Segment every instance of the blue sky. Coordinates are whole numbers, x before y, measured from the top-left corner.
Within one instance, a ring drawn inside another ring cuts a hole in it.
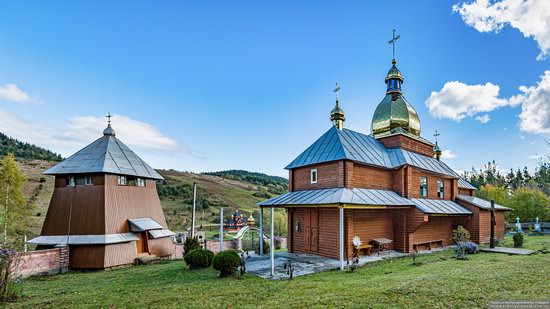
[[[510,0],[503,0],[498,10],[483,2],[435,1],[393,1],[391,6],[381,1],[308,2],[212,1],[189,2],[107,1],[82,2],[68,1],[13,1],[0,3],[0,131],[68,155],[100,136],[106,124],[105,113],[114,112],[113,126],[119,137],[154,167],[201,172],[236,168],[288,176],[283,168],[330,127],[329,113],[334,104],[334,82],[341,84],[340,102],[346,114],[345,127],[369,134],[372,113],[385,94],[384,78],[391,65],[391,47],[387,42],[394,27],[401,36],[396,53],[398,65],[405,77],[404,94],[420,115],[423,136],[431,140],[435,129],[441,131],[440,144],[449,156],[445,161],[456,170],[468,170],[495,159],[502,169],[536,165],[534,157],[547,154],[549,149],[545,141],[550,131],[550,90],[543,75],[550,67],[543,54],[549,49],[550,31],[540,27],[543,21],[549,22],[550,8],[540,0],[526,1],[537,17],[523,16]],[[528,20],[534,24],[526,26],[521,20]],[[487,15],[493,24],[479,24],[487,21]],[[533,87],[521,92],[520,86]],[[499,15],[503,9],[513,13]]]

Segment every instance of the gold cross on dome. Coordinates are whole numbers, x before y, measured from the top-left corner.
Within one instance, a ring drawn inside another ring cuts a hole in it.
[[[395,44],[398,39],[400,39],[400,35],[395,35],[397,30],[393,29],[393,36],[392,38],[388,43],[393,45],[393,59],[395,59]]]
[[[336,95],[336,100],[338,100],[338,97],[340,89],[341,89],[338,83],[336,83],[336,87],[335,87],[334,91]]]

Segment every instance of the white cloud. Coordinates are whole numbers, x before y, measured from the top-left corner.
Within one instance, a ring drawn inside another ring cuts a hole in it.
[[[149,124],[121,115],[113,115],[112,124],[117,136],[127,144],[139,147],[143,149],[160,150],[174,150],[178,148],[177,142],[161,133],[158,129]],[[70,118],[66,135],[75,138],[79,138],[84,141],[90,142],[99,137],[106,126],[106,117],[84,116]]]
[[[485,114],[481,116],[477,116],[475,119],[481,123],[484,124],[488,123],[490,120],[490,118],[489,114]]]
[[[0,100],[4,100],[18,103],[29,104],[34,104],[39,103],[39,100],[30,96],[29,94],[20,89],[17,85],[13,84],[7,84],[0,87]]]
[[[550,134],[550,71],[545,71],[544,74],[539,81],[536,86],[527,87],[522,85],[519,89],[523,93],[513,96],[511,100],[515,100],[522,104],[522,110],[519,116],[520,118],[520,130],[531,133],[546,134]]]
[[[535,160],[539,160],[545,157],[541,155],[534,155],[530,156],[527,158]]]
[[[494,85],[490,83],[474,85],[468,85],[458,81],[452,81],[446,83],[439,92],[433,91],[425,103],[432,115],[438,118],[448,118],[457,121],[459,121],[468,116],[470,117],[478,113],[491,111],[501,107],[518,103],[503,99],[498,97],[500,89],[498,85]]]
[[[439,118],[446,118],[459,121],[467,117],[472,117],[479,113],[489,112],[501,107],[521,105],[521,112],[519,116],[519,127],[522,132],[541,134],[550,134],[550,70],[544,72],[539,81],[535,86],[523,86],[519,87],[520,93],[509,98],[498,98],[499,90],[499,86],[488,83],[484,85],[468,85],[457,81],[447,82],[440,91],[433,91],[430,96],[426,101],[426,105],[433,116]],[[488,114],[475,116],[475,119],[482,123],[486,123],[491,119]]]
[[[446,149],[448,150],[443,150],[442,153],[442,158],[445,159],[452,159],[457,157],[457,155],[450,150]]]
[[[68,156],[100,137],[106,125],[105,117],[81,116],[69,119],[67,126],[60,128],[31,122],[15,114],[0,109],[0,131],[7,135],[29,143],[35,144],[62,154],[64,156]],[[116,115],[113,119],[113,127],[116,132],[116,136],[129,146],[152,154],[165,153],[172,154],[184,153],[199,158],[190,148],[180,145],[174,140],[164,135],[152,125],[120,115]]]
[[[533,38],[537,43],[541,51],[536,60],[542,60],[546,58],[550,51],[550,1],[546,0],[504,0],[500,1],[476,0],[470,3],[464,3],[453,5],[453,11],[459,13],[466,24],[473,27],[480,32],[493,32],[497,33],[505,26],[509,26],[517,29],[526,37]]]

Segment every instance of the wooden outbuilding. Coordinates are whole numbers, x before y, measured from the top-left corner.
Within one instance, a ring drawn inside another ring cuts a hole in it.
[[[70,249],[70,269],[101,269],[134,263],[137,257],[170,256],[174,250],[172,236],[176,234],[168,229],[155,185],[162,177],[115,136],[115,132],[110,124],[103,132],[103,136],[57,165],[45,171],[44,174],[55,176],[55,187],[40,236],[28,241],[42,249],[58,245],[68,245]]]
[[[475,197],[475,188],[441,160],[441,152],[437,140],[433,143],[421,136],[421,123],[415,108],[406,100],[401,87],[404,79],[394,60],[385,80],[387,86],[386,95],[376,109],[372,120],[371,133],[365,134],[344,128],[344,112],[340,106],[337,92],[335,107],[330,114],[333,126],[286,167],[289,172],[289,193],[261,202],[260,222],[263,226],[263,209],[286,208],[288,215],[288,248],[290,252],[312,254],[341,260],[342,269],[346,260],[352,257],[354,247],[352,241],[356,235],[367,246],[380,247],[408,253],[415,249],[422,250],[451,245],[451,232],[460,225],[469,229],[473,240],[478,243],[489,242],[490,224],[490,202]],[[496,205],[496,235],[500,238],[504,237],[504,212],[507,208]]]

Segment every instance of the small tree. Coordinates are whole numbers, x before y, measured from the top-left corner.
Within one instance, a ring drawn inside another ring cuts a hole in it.
[[[15,242],[15,239],[11,240],[10,237],[16,235],[20,232],[24,231],[31,213],[33,205],[27,205],[26,199],[21,190],[22,186],[27,181],[25,177],[18,168],[15,158],[12,154],[8,154],[1,162],[0,175],[0,199],[3,210],[0,214],[3,228],[3,247],[8,248],[8,241]]]
[[[4,249],[0,249],[0,303],[4,303],[9,301],[13,301],[20,297],[22,290],[22,282],[21,278],[17,275],[16,271],[20,260],[20,255],[14,250]]]
[[[463,226],[459,225],[456,229],[452,231],[452,239],[457,246],[457,259],[466,259],[466,243],[470,242],[470,235],[469,231],[465,228]]]
[[[185,255],[193,250],[200,249],[201,247],[200,241],[199,241],[197,237],[187,237],[184,243],[184,255]]]
[[[540,191],[535,189],[524,188],[520,188],[516,190],[509,206],[513,207],[513,211],[509,213],[509,219],[520,217],[523,222],[533,222],[537,216],[542,221],[550,220],[550,198]]]
[[[234,274],[241,263],[241,259],[237,251],[233,250],[228,250],[217,253],[214,257],[213,262],[213,269],[220,271],[220,277],[226,277]]]

